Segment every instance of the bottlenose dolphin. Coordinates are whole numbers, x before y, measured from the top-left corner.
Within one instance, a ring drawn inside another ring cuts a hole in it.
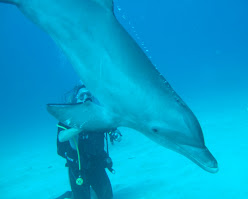
[[[121,126],[134,129],[142,133],[157,143],[165,147],[175,151],[185,156],[204,169],[209,172],[214,173],[218,172],[218,167],[217,162],[205,145],[203,134],[199,123],[197,119],[190,109],[176,93],[162,75],[157,70],[138,45],[118,22],[114,15],[112,0],[9,0],[0,0],[0,2],[15,4],[23,14],[49,34],[56,43],[63,51],[70,61],[80,78],[86,86],[99,101],[100,105],[92,103],[87,103],[76,105],[48,105],[48,111],[60,121],[74,128],[79,128],[83,130],[94,131],[98,129],[107,129],[116,128]]]

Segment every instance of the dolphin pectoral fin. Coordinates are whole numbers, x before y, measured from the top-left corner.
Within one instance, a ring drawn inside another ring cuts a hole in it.
[[[86,102],[82,104],[48,104],[47,107],[48,112],[52,115],[59,121],[69,126],[70,127],[88,131],[94,131],[115,128],[110,116],[105,109],[105,108],[94,103],[90,102]]]
[[[210,152],[207,147],[201,148],[191,146],[187,145],[181,145],[179,146],[180,150],[181,155],[182,154],[191,160],[199,166],[205,170],[211,173],[217,173],[218,171],[218,164],[216,160]]]

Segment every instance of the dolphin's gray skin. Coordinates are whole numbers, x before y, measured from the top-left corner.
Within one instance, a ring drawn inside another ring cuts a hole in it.
[[[87,130],[94,130],[97,128],[115,128],[121,126],[132,128],[142,133],[156,142],[185,156],[207,171],[214,173],[218,172],[218,167],[217,162],[205,146],[202,130],[197,119],[188,107],[175,92],[164,78],[155,68],[137,44],[117,21],[113,13],[113,4],[112,0],[6,0],[0,0],[2,2],[14,4],[32,21],[46,31],[61,48],[70,60],[81,80],[85,83],[87,87],[99,101],[101,105],[96,105],[92,103],[88,103],[77,105],[49,105],[47,110],[60,121],[65,122],[72,127]]]

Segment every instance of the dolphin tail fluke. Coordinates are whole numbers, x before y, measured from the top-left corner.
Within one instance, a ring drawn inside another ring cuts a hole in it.
[[[216,160],[212,154],[210,152],[207,147],[200,148],[186,145],[180,145],[180,153],[181,153],[185,156],[191,160],[199,166],[205,170],[211,173],[217,173],[219,169],[218,168],[218,164]]]
[[[71,127],[75,128],[79,128],[83,130],[92,131],[103,130],[107,130],[116,128],[116,125],[114,124],[110,114],[105,110],[105,108],[94,103],[90,102],[86,102],[82,104],[48,104],[47,107],[48,112],[52,115],[59,121]]]
[[[5,3],[9,4],[18,5],[20,0],[0,0],[0,3]]]

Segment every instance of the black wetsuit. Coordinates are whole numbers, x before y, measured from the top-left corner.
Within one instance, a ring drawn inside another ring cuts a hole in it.
[[[69,141],[63,142],[59,142],[57,137],[57,144],[58,154],[63,157],[67,160],[66,166],[69,167],[69,175],[71,187],[73,194],[73,199],[90,199],[90,185],[96,193],[98,199],[112,199],[113,197],[112,189],[111,184],[105,169],[107,167],[105,159],[110,157],[108,155],[104,150],[104,132],[88,133],[81,132],[78,137],[78,146],[80,157],[81,167],[81,171],[79,171],[78,156],[77,151],[72,148]],[[83,180],[83,185],[77,185],[76,181],[79,176],[81,176]],[[58,136],[60,131],[65,129],[58,127]],[[59,125],[68,128],[68,127],[59,122]]]

